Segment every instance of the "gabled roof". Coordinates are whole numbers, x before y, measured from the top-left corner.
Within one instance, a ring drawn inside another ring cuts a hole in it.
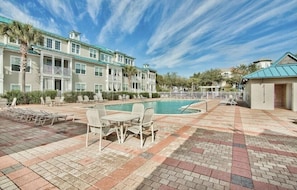
[[[246,79],[255,79],[274,78],[284,78],[297,77],[297,57],[291,53],[289,52],[287,52],[279,59],[271,65],[271,66],[257,71],[244,76],[243,78]]]

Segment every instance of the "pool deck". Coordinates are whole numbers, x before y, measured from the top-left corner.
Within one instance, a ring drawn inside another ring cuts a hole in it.
[[[209,101],[207,107],[207,113],[178,116],[174,115],[155,115],[154,119],[157,130],[155,142],[151,142],[151,136],[147,138],[143,149],[140,148],[140,140],[130,134],[122,145],[118,143],[115,135],[103,140],[103,152],[98,151],[98,136],[92,136],[90,140],[92,143],[89,147],[85,148],[86,126],[86,109],[93,104],[69,104],[51,107],[39,105],[16,106],[75,115],[75,121],[71,120],[57,123],[52,126],[48,125],[36,127],[31,124],[17,122],[1,117],[0,130],[0,189],[103,189],[129,190],[134,189],[160,189],[164,190],[179,189],[250,189],[269,190],[292,189],[297,190],[297,124],[292,121],[297,118],[297,113],[283,109],[276,109],[272,111],[252,110],[243,106],[228,106],[215,101]],[[110,105],[118,102],[105,102]],[[205,105],[201,103],[200,108],[204,109]],[[109,115],[115,111],[108,111]]]

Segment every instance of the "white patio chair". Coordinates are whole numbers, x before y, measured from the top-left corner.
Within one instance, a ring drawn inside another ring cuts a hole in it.
[[[138,117],[140,118],[136,120],[132,120],[132,123],[139,123],[140,120],[143,116],[145,108],[144,110],[144,104],[140,103],[134,103],[132,107],[132,111],[131,114],[136,115],[140,116]]]
[[[149,130],[150,128],[152,137],[152,143],[154,140],[154,133],[153,120],[152,120],[154,113],[154,109],[152,108],[148,108],[146,109],[145,110],[143,116],[140,121],[139,123],[133,124],[131,126],[127,127],[127,131],[129,131],[135,134],[140,136],[141,149],[143,146],[143,136],[144,132]]]
[[[100,119],[99,110],[97,109],[88,109],[86,113],[88,123],[87,124],[87,128],[86,143],[86,147],[88,147],[89,133],[92,133],[99,134],[99,151],[101,151],[102,143],[102,137],[105,137],[113,133],[113,132],[117,132],[117,137],[118,135],[118,133],[116,129],[110,125],[106,125],[102,123]]]

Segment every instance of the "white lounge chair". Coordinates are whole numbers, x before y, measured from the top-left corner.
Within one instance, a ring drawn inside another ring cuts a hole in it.
[[[88,109],[86,113],[88,123],[87,124],[87,128],[86,143],[86,147],[88,147],[89,134],[90,132],[92,133],[99,134],[99,151],[101,151],[102,143],[102,137],[105,137],[113,133],[113,132],[117,132],[116,128],[109,125],[105,125],[101,122],[98,109]],[[117,134],[118,136],[118,133]]]
[[[152,137],[152,143],[154,140],[154,133],[153,120],[152,120],[154,113],[154,109],[152,108],[148,108],[146,109],[145,110],[143,116],[140,121],[139,123],[135,123],[128,127],[127,126],[127,131],[129,131],[137,135],[141,135],[140,136],[141,149],[143,146],[143,136],[144,132],[149,130],[150,128]]]
[[[64,98],[66,97],[63,96],[61,97],[55,97],[55,105],[59,106],[64,104]]]
[[[94,100],[90,100],[88,96],[86,95],[84,95],[84,97],[83,102],[86,103],[90,103],[94,102]]]
[[[45,101],[43,97],[40,97],[41,105],[45,105]]]
[[[46,96],[45,100],[45,104],[49,106],[52,106],[53,101],[52,100],[50,96]]]
[[[79,103],[83,103],[84,101],[82,96],[80,95],[78,95],[77,98],[77,102]]]

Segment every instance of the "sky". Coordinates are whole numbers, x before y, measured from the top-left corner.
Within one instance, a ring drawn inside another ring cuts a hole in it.
[[[117,50],[135,58],[135,66],[141,67],[146,63],[159,74],[173,73],[186,78],[191,76],[195,73],[203,72],[212,69],[225,69],[237,66],[241,64],[248,64],[261,59],[270,59],[274,62],[287,52],[297,54],[297,0],[25,0],[0,0],[0,15],[15,20],[32,25],[37,28],[66,37],[68,37],[70,31],[74,30],[81,33],[81,40],[87,43],[105,47],[112,50]]]

